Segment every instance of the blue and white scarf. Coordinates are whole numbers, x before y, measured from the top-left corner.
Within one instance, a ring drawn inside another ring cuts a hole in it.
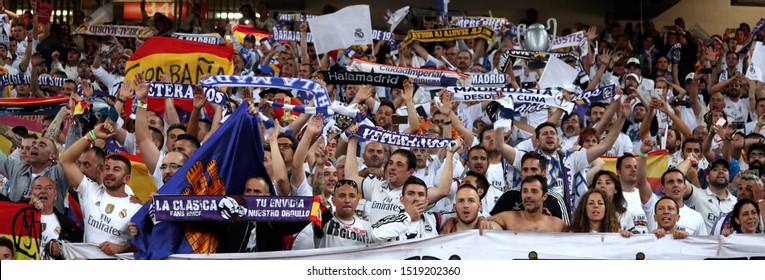
[[[440,149],[448,146],[452,139],[444,138],[437,138],[404,134],[386,130],[372,126],[366,125],[360,125],[355,134],[361,138],[366,140],[399,147],[405,147],[419,149]]]

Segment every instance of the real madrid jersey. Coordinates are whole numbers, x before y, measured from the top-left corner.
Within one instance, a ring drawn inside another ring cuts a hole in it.
[[[362,195],[367,201],[369,211],[367,214],[370,223],[374,224],[384,217],[397,214],[404,208],[400,200],[403,188],[391,189],[388,180],[371,179],[367,177],[362,180]]]
[[[94,182],[85,176],[77,189],[79,195],[81,208],[83,213],[84,231],[84,242],[98,245],[105,241],[125,246],[131,246],[129,231],[127,224],[132,216],[140,209],[142,205],[130,202],[128,197],[114,197],[106,193],[105,187]]]

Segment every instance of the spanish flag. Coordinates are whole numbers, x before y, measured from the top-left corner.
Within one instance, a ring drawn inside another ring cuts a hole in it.
[[[19,203],[5,202],[0,202],[0,237],[7,238],[13,243],[14,259],[19,260],[36,260],[40,259],[41,219],[41,212],[35,209],[32,205]]]
[[[45,116],[55,116],[63,105],[64,106],[68,100],[68,97],[50,97],[48,98],[0,98],[0,124],[10,127],[18,126],[22,126],[26,128],[31,132],[41,133],[43,129],[43,120]],[[5,136],[0,135],[0,150],[9,155],[12,151],[12,144]]]
[[[661,177],[668,168],[669,160],[669,152],[666,150],[659,150],[648,153],[647,162],[647,179],[653,191],[657,192],[661,190]],[[602,170],[608,170],[616,173],[616,162],[619,157],[609,156],[599,157],[605,161],[605,165]]]
[[[269,32],[255,28],[245,25],[235,25],[232,29],[235,38],[231,38],[238,40],[243,46],[244,42],[244,37],[249,34],[253,35],[258,42],[263,39],[267,39],[269,36]]]
[[[186,84],[198,84],[202,75],[206,74],[219,75],[233,75],[234,67],[232,62],[234,50],[225,46],[218,46],[204,43],[165,37],[151,37],[127,60],[125,82],[132,81],[136,73],[142,72],[146,81],[158,81],[163,73],[169,76],[171,83]],[[164,103],[162,99],[152,98],[148,101],[149,111],[164,112]],[[193,100],[174,100],[175,106],[190,113],[193,109]],[[126,104],[126,112],[129,114],[133,102],[129,101]]]

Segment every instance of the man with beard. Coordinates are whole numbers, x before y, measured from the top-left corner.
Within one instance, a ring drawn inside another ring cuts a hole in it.
[[[543,203],[547,196],[547,179],[539,175],[534,175],[524,179],[522,182],[521,191],[523,198],[524,211],[505,211],[487,218],[482,228],[501,226],[504,230],[526,232],[563,232],[568,230],[566,224],[559,218],[547,215],[543,213]]]
[[[584,125],[583,119],[575,112],[566,115],[562,118],[561,125],[561,131],[558,133],[562,135],[560,142],[562,150],[570,150],[572,146],[578,143],[579,135]]]
[[[737,200],[741,200],[748,199],[754,201],[762,201],[765,197],[765,188],[763,185],[763,181],[756,175],[752,173],[744,173],[741,177],[737,192]],[[724,230],[732,229],[732,225],[731,221],[734,218],[731,211],[720,217],[714,224],[709,235],[722,235]],[[762,230],[763,223],[759,222],[760,228]]]
[[[483,175],[489,183],[488,188],[481,193],[481,190],[479,186],[479,191],[484,209],[492,209],[504,192],[506,184],[505,185],[503,177],[495,176],[498,174],[488,172],[489,166],[489,153],[485,147],[481,145],[470,148],[468,152],[468,159],[466,172],[464,176],[466,176],[468,172],[474,172]]]
[[[28,202],[32,195],[32,180],[39,176],[45,176],[54,180],[58,189],[57,192],[57,198],[54,205],[59,212],[66,213],[66,209],[64,205],[65,197],[68,187],[68,182],[60,165],[55,165],[54,162],[57,157],[57,150],[54,141],[48,138],[43,137],[33,141],[29,150],[26,162],[17,160],[11,158],[2,151],[0,151],[0,174],[9,180],[8,187],[3,189],[2,194],[8,197],[11,201],[18,202]]]
[[[685,203],[695,210],[702,214],[707,228],[712,228],[715,221],[721,216],[726,213],[731,212],[738,199],[728,191],[729,183],[729,165],[727,161],[722,158],[711,163],[708,170],[707,177],[708,187],[705,189],[694,187],[685,188],[684,197]]]
[[[167,183],[172,176],[177,173],[177,172],[184,164],[189,158],[184,154],[179,152],[174,151],[172,152],[168,152],[164,157],[161,166],[159,167],[162,172],[162,182]]]
[[[761,175],[765,174],[765,144],[760,143],[756,143],[749,146],[747,150],[747,155],[749,170],[758,170],[758,173]]]
[[[521,176],[517,182],[519,190],[522,180],[530,176],[539,175],[547,178],[547,169],[548,161],[544,156],[536,152],[532,151],[525,154],[522,159]],[[489,211],[492,216],[505,211],[524,211],[521,191],[517,190],[510,190],[501,195],[494,208]],[[568,225],[570,222],[569,213],[564,200],[560,195],[548,189],[548,195],[544,202],[543,207],[547,209],[551,215],[560,218]]]
[[[573,209],[573,198],[574,176],[589,166],[589,164],[609,150],[615,143],[620,133],[624,123],[625,117],[629,112],[630,108],[628,100],[624,103],[620,103],[619,117],[617,121],[612,122],[605,139],[589,149],[582,149],[578,151],[566,153],[559,151],[559,139],[555,125],[548,122],[542,124],[535,129],[536,151],[546,157],[550,163],[547,168],[547,179],[550,189],[563,197],[569,210]],[[527,151],[517,150],[513,147],[503,142],[496,142],[496,148],[504,158],[513,162],[512,166],[518,168],[522,166],[523,157]],[[502,129],[497,129],[494,134],[498,139],[503,134]]]
[[[464,183],[458,188],[453,208],[457,217],[457,221],[454,227],[454,232],[475,229],[479,228],[478,214],[482,210],[482,206],[477,189],[472,184]],[[491,223],[492,229],[503,229],[495,223]]]
[[[457,63],[456,65],[459,70],[463,72],[470,72],[470,67],[472,63],[472,55],[469,51],[465,50],[463,50],[458,53],[457,58]]]
[[[131,202],[127,190],[130,177],[131,167],[129,159],[119,155],[111,155],[106,161],[104,179],[102,184],[97,183],[86,177],[77,166],[75,162],[76,158],[86,150],[89,145],[97,139],[106,139],[116,134],[110,124],[103,123],[96,126],[94,130],[84,136],[65,151],[61,158],[61,165],[67,178],[79,196],[79,200],[82,207],[84,227],[84,243],[99,244],[99,248],[106,254],[111,255],[129,251],[132,246],[129,233],[128,223],[133,215],[141,208],[140,204]]]
[[[682,170],[687,170],[690,166],[690,160],[685,160],[682,165],[677,166],[681,169],[670,169],[664,172],[661,179],[662,190],[664,197],[668,197],[675,201],[679,209],[680,214],[680,218],[676,226],[681,230],[686,232],[690,235],[704,236],[708,235],[708,230],[700,213],[684,205],[683,200],[683,195],[688,185],[686,184],[685,175]],[[638,157],[637,182],[643,209],[649,222],[647,227],[651,232],[659,227],[655,218],[651,217],[655,215],[654,209],[660,197],[653,193],[652,189],[647,180],[647,161],[645,156]],[[640,152],[645,153],[653,149],[653,141],[648,140],[643,142]]]

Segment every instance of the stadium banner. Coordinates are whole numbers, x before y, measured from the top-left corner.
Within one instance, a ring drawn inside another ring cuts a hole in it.
[[[25,75],[16,74],[14,75],[6,75],[0,76],[0,88],[9,85],[15,85],[24,84],[26,85],[31,84],[31,76]],[[44,75],[42,76],[38,76],[39,85],[44,86],[63,87],[64,82],[70,79],[64,78],[58,78],[48,75]]]
[[[488,85],[504,85],[508,83],[508,74],[470,74],[471,84],[472,86],[481,85],[485,86]]]
[[[373,63],[358,59],[353,59],[349,67],[349,71],[360,72],[393,74],[399,74],[409,76],[413,82],[420,85],[439,86],[464,86],[470,84],[470,75],[449,70],[429,69],[391,66],[382,64]]]
[[[370,73],[364,72],[326,71],[318,71],[316,78],[318,80],[323,80],[326,84],[355,85],[360,85],[367,84],[386,87],[404,89],[404,80],[408,80],[408,77],[403,75],[393,74]]]
[[[173,38],[186,40],[204,43],[215,45],[220,45],[222,39],[220,34],[215,33],[201,34],[179,33],[174,33],[170,36]]]
[[[367,125],[360,125],[355,134],[359,137],[369,141],[376,142],[399,147],[406,147],[418,149],[439,149],[447,146],[453,139],[445,138],[436,138],[406,134],[390,131]]]
[[[490,260],[571,259],[585,260],[604,259],[633,260],[637,259],[656,260],[699,260],[715,258],[745,258],[765,256],[765,236],[759,235],[736,234],[723,238],[716,236],[691,236],[685,239],[675,240],[670,235],[658,240],[654,234],[634,235],[626,239],[617,233],[540,233],[487,230],[481,236],[477,230],[470,230],[436,237],[367,245],[304,250],[264,252],[256,253],[198,254],[173,254],[166,258],[173,260],[228,260],[232,259],[311,260]],[[99,251],[97,245],[78,243],[68,243],[63,245],[66,259],[87,258],[86,251]],[[111,257],[117,259],[133,259],[131,252]]]
[[[157,98],[183,99],[188,100],[194,100],[194,90],[197,85],[181,84],[154,82],[156,83],[151,83],[148,97]],[[228,105],[228,96],[214,87],[202,87],[207,101],[209,103],[221,105]]]
[[[153,207],[156,221],[235,221],[285,221],[290,222],[315,220],[320,214],[320,197],[292,197],[260,196],[200,196],[178,195],[158,195],[154,197]]]
[[[451,27],[473,27],[488,26],[492,27],[495,31],[499,31],[510,22],[505,18],[483,17],[467,16],[460,17],[451,17]]]
[[[73,34],[81,34],[97,36],[113,36],[117,37],[148,38],[153,36],[156,31],[149,27],[139,26],[106,25],[89,25],[83,24],[74,30]]]
[[[418,30],[413,30],[408,33],[406,37],[401,43],[401,45],[407,45],[415,41],[423,43],[430,42],[455,41],[456,40],[477,38],[491,41],[496,33],[492,27],[488,26],[481,26],[477,27],[450,28],[444,29]]]

